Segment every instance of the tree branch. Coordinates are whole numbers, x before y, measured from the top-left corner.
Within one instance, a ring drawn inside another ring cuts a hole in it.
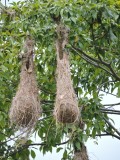
[[[110,107],[120,105],[120,101],[119,103],[109,104],[105,104],[102,106],[112,106]]]
[[[9,155],[8,155],[2,159],[5,160],[7,159],[5,158],[9,158],[7,157],[12,156],[16,154],[17,153],[21,152],[22,150],[27,149],[31,146],[42,146],[49,145],[45,142],[41,142],[43,143],[35,143],[29,144],[25,144],[20,147],[15,149],[15,150],[10,152]],[[71,140],[69,138],[67,141],[60,143],[56,143],[55,146],[58,146],[66,144]]]
[[[40,85],[40,90],[47,94],[49,94],[55,96],[56,94],[52,92],[49,91]]]
[[[116,80],[120,81],[120,78],[114,70],[110,64],[109,63],[108,67],[112,73],[113,75],[116,79]]]
[[[44,104],[52,104],[56,101],[46,100],[41,100],[41,103]]]
[[[120,136],[120,132],[110,123],[107,119],[103,117],[103,118],[108,125]]]
[[[110,133],[106,131],[107,134],[111,135],[111,136],[116,138],[120,140],[120,137],[112,133]]]
[[[109,51],[109,48],[105,47],[101,47],[96,45],[96,49],[97,48],[104,51]],[[111,51],[114,53],[118,53],[119,55],[119,52],[112,49]],[[91,46],[93,45],[89,46],[90,48],[94,46]]]
[[[74,48],[74,51],[77,51],[81,53],[86,57],[91,60],[97,63],[101,63],[99,60],[89,56],[90,55],[88,55],[83,51],[82,50],[82,49],[74,47],[75,46],[71,46],[73,50]]]
[[[106,131],[105,130],[106,134],[97,134],[95,135],[100,137],[103,136],[112,136],[118,139],[119,141],[120,139],[120,137],[114,134],[110,133]]]
[[[112,114],[120,115],[120,111],[113,110],[105,109],[101,109],[99,110],[103,113]]]
[[[112,73],[103,67],[99,65],[100,61],[98,61],[97,59],[95,59],[87,55],[87,54],[84,53],[81,49],[78,49],[78,48],[73,47],[71,49],[73,50],[86,61],[89,63],[97,67],[100,68],[109,74],[113,76]],[[80,51],[82,54],[79,54],[79,52],[78,51]],[[86,55],[87,55],[87,58]],[[99,62],[99,63],[96,62]],[[83,53],[84,53],[84,54]]]
[[[26,133],[26,130],[22,132],[16,136],[12,138],[8,137],[8,139],[6,141],[0,142],[0,145],[3,145],[11,141],[15,141],[15,139],[19,137],[25,133]],[[51,116],[48,116],[38,120],[38,122],[42,121],[51,117],[53,117],[53,115],[49,115]],[[0,134],[2,134],[6,136],[4,133],[0,132]]]
[[[118,97],[117,95],[110,93],[101,89],[102,90],[98,90],[103,92],[105,92],[103,93],[109,94],[113,96]]]
[[[99,57],[100,60],[97,59],[89,56],[83,51],[79,48],[77,48],[73,46],[71,46],[71,49],[78,53],[82,58],[93,65],[94,65],[102,69],[111,75],[117,80],[120,81],[120,78],[113,69],[110,63],[108,63],[102,60],[100,56]],[[108,71],[107,69],[100,65],[101,64],[105,66],[110,70]],[[79,52],[83,54],[81,56],[79,53]]]

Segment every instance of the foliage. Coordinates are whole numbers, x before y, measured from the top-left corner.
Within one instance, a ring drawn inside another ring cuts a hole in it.
[[[71,151],[74,146],[80,149],[80,143],[87,141],[88,137],[97,138],[95,136],[110,135],[120,139],[120,133],[113,126],[111,121],[108,116],[108,112],[112,112],[114,111],[107,110],[101,102],[103,97],[100,91],[112,94],[116,91],[116,96],[120,98],[120,60],[119,56],[120,48],[119,44],[120,42],[120,1],[106,0],[85,0],[28,0],[30,1],[24,0],[25,1],[13,2],[9,7],[5,7],[0,3],[1,16],[0,19],[0,33],[1,31],[0,46],[0,153],[1,159],[13,160],[18,159],[28,159],[25,156],[31,155],[34,160],[35,154],[33,150],[28,150],[30,146],[36,145],[40,146],[40,151],[44,154],[49,151],[52,151],[52,147],[59,146],[56,151],[58,152],[62,149],[61,144],[68,144],[68,149],[64,151],[63,159],[71,159]],[[8,114],[12,99],[16,92],[19,81],[20,63],[18,59],[18,56],[21,50],[24,39],[28,33],[35,39],[35,61],[38,84],[41,90],[40,96],[43,110],[43,118],[39,120],[34,132],[36,134],[40,137],[42,143],[36,144],[29,140],[24,144],[18,143],[16,142],[13,146],[6,142],[12,141],[11,137],[16,135],[16,132],[14,128],[10,127]],[[66,26],[70,28],[69,41],[67,48],[69,52],[71,60],[71,71],[73,83],[79,102],[82,117],[80,121],[85,123],[85,127],[83,131],[80,126],[68,125],[56,124],[52,114],[56,92],[56,83],[55,79],[56,61],[55,46],[56,32],[55,34],[56,25],[51,15],[61,15],[61,20]],[[63,142],[65,136],[69,137],[67,141]]]

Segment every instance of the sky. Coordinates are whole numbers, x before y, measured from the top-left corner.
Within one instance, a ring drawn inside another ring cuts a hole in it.
[[[95,140],[91,140],[89,139],[86,144],[89,157],[89,160],[120,160],[120,141],[117,139],[110,137],[103,137],[101,138],[97,138],[97,140],[98,146],[95,142]],[[37,154],[35,160],[41,160],[39,159],[46,160],[61,160],[62,155],[63,151],[62,151],[58,153],[57,154],[55,150],[54,149],[51,155],[51,153],[47,153],[44,157],[40,151],[36,149],[34,149]],[[110,95],[104,95],[104,97],[102,103],[105,104],[111,103],[111,104],[120,102],[120,99],[114,97]],[[109,116],[114,119],[115,125],[120,132],[120,117],[119,115],[113,116],[115,115],[111,115]],[[33,139],[38,143],[40,141],[39,138],[36,138],[36,140],[33,136]],[[9,0],[9,3],[13,2],[11,1],[15,1],[17,2],[19,0]],[[3,0],[0,1],[4,4],[5,4],[5,1]],[[119,108],[120,106],[117,106],[117,110],[120,110]]]

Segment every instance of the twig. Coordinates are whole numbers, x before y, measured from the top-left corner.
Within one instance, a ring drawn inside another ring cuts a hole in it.
[[[40,90],[44,92],[45,93],[50,94],[54,96],[57,95],[55,93],[51,92],[44,88],[40,86]]]
[[[48,144],[45,142],[41,142],[43,143],[35,143],[29,144],[25,144],[22,146],[18,148],[10,153],[9,152],[9,156],[8,154],[4,159],[3,157],[3,160],[6,160],[6,158],[9,158],[7,157],[12,156],[16,154],[17,153],[21,152],[23,150],[28,148],[32,146],[44,146]],[[66,141],[61,143],[56,143],[55,146],[58,146],[66,144],[70,141],[70,139]]]
[[[110,133],[106,131],[106,133],[120,140],[120,137],[112,133]]]
[[[120,140],[120,137],[114,134],[110,133],[106,131],[105,130],[106,134],[97,134],[95,135],[100,137],[103,136],[112,136]]]
[[[52,104],[56,101],[48,100],[41,100],[41,103],[44,104]]]
[[[102,113],[111,114],[113,114],[120,115],[120,111],[119,113],[115,112],[103,111],[101,110]]]
[[[102,106],[112,106],[110,107],[120,105],[120,101],[119,103],[109,104],[105,104]]]
[[[97,63],[101,63],[99,60],[89,56],[83,51],[82,50],[82,49],[74,47],[75,46],[71,46],[73,50],[74,49],[76,51],[77,51],[81,52],[84,56],[93,61]]]
[[[107,119],[103,117],[103,118],[108,125],[120,136],[120,132],[110,123]]]
[[[101,89],[102,90],[98,90],[103,92],[105,92],[103,93],[109,94],[113,96],[118,97],[118,96],[112,93],[110,93]]]
[[[108,68],[110,68],[110,70],[113,74],[117,81],[118,79],[120,82],[120,78],[117,74],[113,69],[111,65],[109,63]]]
[[[97,48],[101,50],[108,51],[109,51],[109,48],[105,47],[102,47],[95,45],[96,47]],[[119,53],[119,52],[112,49],[111,52],[115,53]],[[94,47],[92,45],[88,47]]]
[[[105,111],[116,112],[116,113],[120,112],[120,110],[116,110],[110,109],[102,108],[99,110]]]

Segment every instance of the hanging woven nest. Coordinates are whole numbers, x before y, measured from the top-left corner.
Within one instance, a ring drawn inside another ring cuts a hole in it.
[[[33,58],[33,52],[34,44],[32,39],[28,36],[25,42],[24,47],[24,52],[21,58],[22,62],[20,77],[20,81],[17,92],[14,98],[13,98],[9,114],[11,124],[12,124],[16,125],[18,129],[25,128],[30,129],[34,127],[39,118],[41,114],[42,110],[40,106],[40,102],[39,98],[38,91],[37,83],[34,69]]]
[[[56,79],[57,83],[57,89],[55,105],[54,111],[54,115],[56,119],[58,122],[67,123],[73,123],[77,121],[78,121],[80,113],[79,111],[77,97],[74,91],[72,82],[71,77],[70,67],[69,60],[69,56],[67,52],[66,50],[65,52],[65,46],[68,42],[68,30],[65,26],[61,25],[59,25],[57,29],[58,38],[56,43],[57,55],[57,75]]]
[[[74,152],[74,155],[73,160],[89,160],[89,159],[86,146],[83,144],[82,143],[81,149],[77,151]]]

